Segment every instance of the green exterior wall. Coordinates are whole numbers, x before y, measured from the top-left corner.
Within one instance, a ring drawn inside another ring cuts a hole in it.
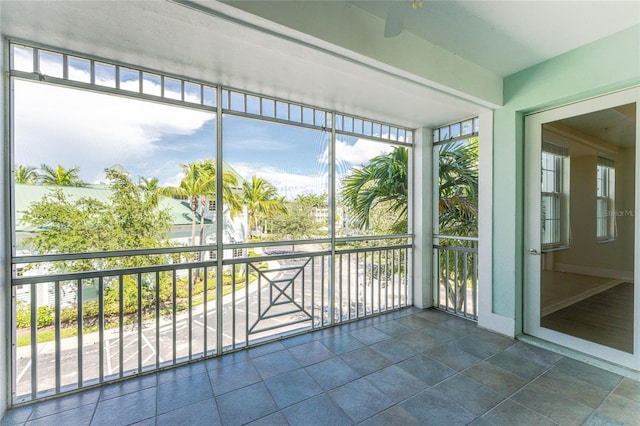
[[[579,48],[505,78],[504,83],[504,106],[494,113],[493,185],[493,312],[516,320],[516,334],[522,331],[523,256],[525,252],[523,245],[524,209],[524,114],[585,99],[640,84],[640,24],[621,32]]]

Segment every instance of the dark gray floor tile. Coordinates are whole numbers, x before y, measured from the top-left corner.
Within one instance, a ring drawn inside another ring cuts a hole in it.
[[[302,366],[308,366],[334,357],[336,355],[319,341],[312,341],[288,349],[289,351]]]
[[[594,366],[575,360],[568,358],[564,358],[551,368],[573,377],[574,377],[606,390],[611,391],[621,382],[622,377],[616,374],[606,371]]]
[[[263,417],[273,413],[277,411],[277,406],[264,383],[260,382],[225,394],[217,397],[218,409],[223,425],[241,425]]]
[[[157,416],[157,426],[198,426],[221,425],[221,423],[215,400],[212,397],[193,404],[184,406],[163,414]]]
[[[396,405],[372,417],[360,424],[362,426],[387,426],[391,425],[412,426],[420,426],[425,424],[424,419],[420,420],[415,418],[408,413],[400,405]]]
[[[418,353],[415,349],[399,341],[395,338],[391,338],[380,342],[370,346],[370,348],[383,356],[393,362],[396,363],[413,356]]]
[[[397,319],[396,321],[401,324],[406,326],[414,330],[414,331],[424,329],[422,328],[428,327],[433,325],[433,323],[427,320],[416,315],[412,315]]]
[[[520,356],[506,351],[502,351],[491,357],[486,360],[489,363],[511,372],[527,380],[533,380],[549,368],[545,365],[539,364],[533,361],[523,358]]]
[[[225,366],[209,371],[209,376],[213,391],[216,396],[256,383],[262,379],[258,372],[250,361],[245,361]]]
[[[352,424],[350,418],[325,394],[320,395],[304,401],[282,410],[289,424],[293,426],[311,426],[348,425]]]
[[[156,386],[157,384],[157,376],[154,374],[138,378],[134,378],[113,384],[104,386],[100,396],[100,400],[104,400],[134,392],[144,389]]]
[[[226,354],[209,359],[204,361],[205,365],[208,370],[213,370],[224,366],[246,361],[249,360],[248,350],[242,350],[235,352]]]
[[[418,353],[426,351],[440,344],[440,341],[425,334],[420,331],[412,331],[412,332],[404,334],[395,338],[397,341],[402,343],[412,348],[416,352]]]
[[[34,407],[30,406],[26,406],[22,407],[14,408],[5,413],[5,414],[0,420],[0,426],[7,426],[20,425],[24,424],[32,413]]]
[[[360,422],[382,411],[391,406],[394,402],[388,397],[381,392],[368,381],[362,378],[335,389],[328,393],[334,402],[355,422]]]
[[[549,367],[555,364],[561,360],[563,356],[545,349],[533,346],[524,342],[519,341],[506,349],[505,352],[513,353],[521,357]]]
[[[100,396],[101,390],[99,389],[94,389],[74,394],[38,403],[33,407],[33,411],[29,419],[29,420],[54,414],[60,413],[66,410],[75,409],[81,406],[88,405],[95,405]]]
[[[305,369],[324,390],[329,390],[361,377],[361,375],[354,370],[346,363],[341,359],[336,357],[308,367]]]
[[[281,409],[309,398],[322,392],[320,387],[304,369],[298,369],[263,381],[271,393],[275,401]]]
[[[176,380],[194,375],[201,374],[206,372],[206,365],[202,362],[197,362],[195,363],[189,364],[182,366],[177,367],[158,373],[158,383],[166,382]]]
[[[459,338],[452,344],[459,349],[469,353],[480,358],[485,359],[505,349],[509,346],[513,344],[513,341],[504,337],[492,334],[480,329],[469,335]]]
[[[413,375],[423,382],[429,385],[433,385],[457,373],[456,371],[422,354],[419,354],[396,365]]]
[[[74,424],[79,425],[89,425],[94,414],[95,404],[91,404],[68,410],[47,416],[27,421],[25,425],[34,426],[39,426],[68,425]]]
[[[451,399],[459,404],[476,416],[480,416],[495,406],[502,401],[504,397],[485,386],[464,375],[457,375],[447,379],[434,387],[433,390]]]
[[[373,385],[384,394],[390,398],[395,403],[401,401],[410,397],[426,388],[426,384],[401,368],[395,365],[383,369],[364,377]]]
[[[444,345],[437,346],[425,352],[427,356],[440,362],[455,370],[460,371],[469,367],[481,361],[481,359],[467,352],[459,350],[448,344],[442,344]]]
[[[597,414],[614,420],[623,424],[634,425],[640,424],[640,403],[614,394],[608,397],[596,411]]]
[[[463,371],[462,373],[467,376],[490,388],[503,396],[507,397],[528,383],[526,380],[518,376],[503,369],[486,362],[481,362]]]
[[[439,328],[447,330],[461,337],[469,334],[474,333],[479,330],[476,322],[461,318],[456,317],[452,317],[438,324]]]
[[[342,360],[348,364],[351,368],[361,375],[366,375],[391,365],[391,361],[374,351],[368,347],[364,347],[355,351],[350,352],[341,356]]]
[[[557,370],[551,370],[535,380],[535,383],[546,387],[574,401],[578,402],[594,409],[600,406],[600,405],[609,394],[609,391],[594,386],[577,378],[565,374]]]
[[[458,425],[466,425],[475,419],[475,416],[469,412],[460,405],[453,401],[436,392],[431,389],[428,389],[400,404],[400,405],[408,414],[417,419],[422,419],[434,425],[445,425],[449,426]]]
[[[455,340],[459,338],[467,335],[468,333],[458,330],[442,327],[438,324],[425,328],[419,331],[434,340],[438,344],[447,343]]]
[[[131,424],[152,417],[156,415],[156,388],[152,387],[136,392],[99,402],[96,409],[91,425],[94,426],[102,425],[109,426],[117,424]]]
[[[409,332],[414,331],[409,327],[403,325],[395,320],[390,320],[374,325],[375,328],[392,337],[396,337]]]
[[[438,323],[446,321],[451,319],[451,315],[445,313],[441,311],[434,309],[428,309],[413,315],[426,320],[433,323]]]
[[[282,412],[279,411],[269,415],[261,418],[252,422],[248,423],[248,426],[289,426],[289,423]]]
[[[160,414],[213,397],[212,387],[207,373],[202,373],[169,382],[158,384],[158,404],[157,411]]]
[[[506,426],[556,426],[556,424],[543,416],[513,401],[506,399],[492,410],[472,423],[473,426],[487,425]]]
[[[511,397],[514,401],[528,408],[529,408],[559,424],[564,425],[573,425],[580,424],[586,420],[592,413],[593,409],[564,397],[545,387],[539,385],[535,383],[530,383]]]
[[[350,334],[361,342],[366,345],[371,345],[390,338],[390,336],[377,329],[372,326],[363,328],[350,332]]]
[[[297,369],[301,367],[300,363],[286,350],[282,350],[282,351],[270,353],[253,359],[252,361],[258,372],[263,379],[274,377],[280,374]]]
[[[296,336],[290,337],[281,341],[281,344],[286,348],[291,348],[303,344],[310,342],[314,340],[314,333],[307,333]]]
[[[150,417],[152,418],[145,419],[131,424],[131,426],[156,426],[156,417]]]
[[[640,382],[635,381],[624,377],[622,381],[614,391],[614,395],[621,396],[636,402],[640,404]]]
[[[595,411],[581,426],[630,426],[629,424],[625,424],[605,415],[599,411]],[[637,422],[636,424],[632,424],[633,426],[637,426]]]
[[[321,343],[327,347],[333,352],[337,355],[340,355],[360,348],[364,346],[361,342],[354,337],[349,334],[340,333],[326,338],[321,340]]]
[[[268,343],[263,345],[252,348],[248,350],[248,354],[250,358],[255,358],[260,357],[267,354],[275,352],[282,351],[286,347],[279,341]]]

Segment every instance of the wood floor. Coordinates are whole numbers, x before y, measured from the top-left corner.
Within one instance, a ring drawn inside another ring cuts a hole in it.
[[[634,287],[632,283],[621,283],[609,289],[551,313],[541,318],[541,326],[550,329],[630,353],[633,349],[633,311]]]

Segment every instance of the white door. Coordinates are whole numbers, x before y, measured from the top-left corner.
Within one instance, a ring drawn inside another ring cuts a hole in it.
[[[525,121],[525,151],[524,310],[524,333],[640,371],[640,286],[638,282],[640,267],[640,198],[639,193],[640,181],[638,139],[640,132],[640,87],[526,116]]]

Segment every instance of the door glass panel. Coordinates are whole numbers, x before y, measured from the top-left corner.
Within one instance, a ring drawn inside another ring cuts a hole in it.
[[[544,124],[542,131],[541,182],[541,249],[540,325],[545,328],[629,353],[633,352],[635,196],[636,104],[632,103]]]

